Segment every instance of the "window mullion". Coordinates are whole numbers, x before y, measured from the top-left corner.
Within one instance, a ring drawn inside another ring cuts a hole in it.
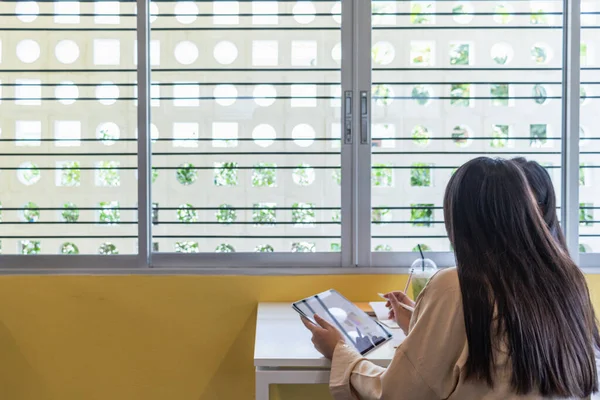
[[[151,167],[151,145],[149,129],[150,123],[150,61],[149,57],[150,37],[149,31],[150,27],[149,2],[145,0],[137,0],[137,57],[138,105],[137,109],[138,135],[137,169],[138,175],[138,260],[139,266],[147,266],[151,265],[152,247],[151,216],[152,204],[150,187]]]
[[[341,71],[342,99],[340,133],[342,143],[341,160],[342,179],[341,186],[341,211],[342,215],[341,240],[342,257],[341,262],[342,267],[351,267],[356,265],[356,232],[355,191],[356,187],[354,169],[355,158],[354,154],[355,130],[353,119],[354,114],[353,109],[356,96],[354,94],[354,32],[356,28],[354,21],[354,0],[342,0],[342,13],[341,32],[342,54]]]
[[[580,36],[581,32],[580,11],[580,3],[576,1],[564,1],[563,18],[563,86],[562,151],[562,156],[561,215],[562,223],[569,250],[574,260],[579,262],[579,138],[580,116]]]
[[[354,57],[355,71],[354,75],[355,89],[355,129],[357,133],[355,142],[356,158],[355,168],[357,193],[356,198],[357,259],[355,264],[360,267],[371,267],[371,136],[370,132],[371,126],[371,13],[371,1],[355,0],[355,8]]]

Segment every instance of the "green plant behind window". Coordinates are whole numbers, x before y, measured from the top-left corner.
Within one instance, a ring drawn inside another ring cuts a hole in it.
[[[372,185],[376,187],[392,187],[393,183],[393,170],[391,164],[374,164],[372,170]]]
[[[508,145],[508,141],[510,129],[510,125],[493,125],[492,132],[492,138],[490,144],[491,148],[504,148]]]
[[[431,14],[433,13],[433,3],[426,3],[420,2],[422,3],[411,3],[411,14],[410,18],[411,24],[430,24],[433,22],[433,18]]]
[[[432,226],[433,220],[433,210],[434,204],[411,204],[411,215],[410,219],[413,225],[413,226],[424,227],[428,227]]]
[[[425,126],[421,125],[418,125],[413,128],[412,133],[412,142],[416,145],[423,147],[427,146],[430,142],[430,135],[429,131]]]
[[[373,86],[372,93],[372,97],[376,104],[380,106],[386,106],[392,103],[393,99],[392,98],[392,91],[390,87],[386,85],[379,84]]]
[[[341,187],[342,177],[342,172],[340,168],[336,169],[334,169],[332,173],[333,177],[333,179],[339,187],[340,185]]]
[[[63,209],[61,213],[62,218],[65,222],[70,223],[77,222],[79,218],[79,210],[75,204],[71,202],[68,202],[63,205]]]
[[[30,202],[29,202],[24,205],[22,213],[24,218],[26,222],[33,223],[38,222],[40,218],[40,210],[36,203]]]
[[[317,250],[314,243],[306,242],[298,242],[296,243],[292,243],[292,250],[290,250],[294,253],[305,253],[309,252],[313,253]]]
[[[113,161],[103,161],[98,164],[98,171],[97,169],[98,177],[98,184],[101,186],[106,186],[111,187],[120,186],[119,162]]]
[[[452,84],[451,87],[450,99],[450,103],[452,106],[465,107],[469,107],[471,104],[471,84]]]
[[[277,187],[276,178],[276,164],[272,163],[260,163],[255,166],[252,177],[252,187]]]
[[[41,253],[41,245],[40,241],[30,240],[24,240],[20,242],[21,252],[21,254],[26,255],[37,255]]]
[[[230,205],[226,204],[224,204],[220,206],[220,208],[216,213],[216,218],[219,223],[225,223],[229,224],[235,222],[237,219],[237,213],[235,209]]]
[[[588,45],[585,43],[581,43],[580,46],[580,62],[581,66],[586,66],[588,63]]]
[[[314,182],[315,178],[315,173],[314,169],[307,164],[302,163],[294,170],[293,175],[293,180],[297,185],[302,186],[309,186]]]
[[[100,223],[112,225],[120,223],[120,209],[118,201],[111,201],[109,202],[100,202],[99,205],[100,206],[99,217]]]
[[[546,88],[543,85],[537,84],[533,86],[532,93],[532,97],[534,97],[534,100],[536,104],[541,105],[545,104],[548,96]]]
[[[315,205],[312,203],[294,203],[292,206],[292,222],[299,225],[310,225],[316,223],[315,209],[314,211]]]
[[[31,185],[39,181],[41,174],[37,164],[28,163],[25,167],[19,169],[20,174],[23,180],[27,185]]]
[[[492,84],[491,87],[490,92],[492,99],[492,106],[509,106],[509,92],[510,92],[508,84]]]
[[[372,211],[372,223],[378,225],[382,223],[390,221],[392,217],[392,214],[390,209],[384,208],[378,207],[380,208],[374,208]]]
[[[216,253],[233,253],[235,252],[235,248],[232,245],[228,244],[220,244],[215,250]]]
[[[341,217],[341,210],[334,210],[332,213],[332,221],[340,223],[342,218]]]
[[[276,213],[275,204],[271,203],[255,203],[253,206],[253,211],[252,218],[254,223],[258,226],[273,226],[276,222]]]
[[[413,163],[410,174],[410,178],[411,186],[416,187],[428,187],[432,185],[431,174],[431,165],[423,163]]]
[[[238,164],[235,162],[224,162],[222,163],[215,163],[214,176],[214,186],[234,186],[238,185]]]
[[[494,20],[499,23],[504,24],[508,24],[512,19],[512,15],[510,10],[506,5],[502,4],[498,4],[495,9],[495,13]]]
[[[79,162],[75,161],[70,161],[65,163],[61,166],[60,185],[67,187],[73,187],[80,186],[81,180],[81,173],[80,166]]]
[[[538,9],[534,11],[532,9],[532,13],[530,17],[530,23],[534,25],[547,24],[548,22],[547,16],[545,11],[542,9]]]
[[[470,65],[470,44],[450,44],[450,65]]]
[[[389,245],[377,245],[374,250],[376,252],[390,252],[392,251],[392,247]]]
[[[196,181],[197,177],[197,171],[192,163],[184,163],[179,166],[176,172],[176,177],[179,183],[183,185],[191,185]]]
[[[581,226],[589,227],[594,225],[593,220],[594,220],[593,215],[593,204],[591,203],[580,203],[579,216],[580,227]]]
[[[187,203],[180,206],[177,211],[177,216],[179,221],[186,224],[191,223],[197,222],[198,218],[197,210],[194,209],[193,205]]]
[[[532,59],[538,64],[542,64],[545,63],[548,59],[548,55],[546,49],[540,46],[533,46],[531,50],[531,55]]]
[[[540,147],[546,144],[548,139],[547,134],[547,124],[530,124],[530,147]]]
[[[428,104],[430,104],[429,103],[431,99],[431,93],[429,89],[425,86],[423,85],[416,85],[412,90],[411,94],[412,98],[416,101],[418,105],[424,106]]]
[[[189,241],[184,241],[180,242],[176,242],[175,245],[175,252],[178,253],[199,253],[200,251],[199,246],[197,242]]]
[[[61,245],[60,253],[62,254],[69,255],[79,254],[79,250],[77,246],[73,243],[68,242]]]
[[[467,127],[462,125],[457,125],[459,126],[455,126],[453,130],[451,135],[452,139],[455,144],[456,145],[460,147],[466,147],[469,143],[470,138],[470,134],[468,129]]]
[[[425,244],[420,244],[421,250],[424,251],[431,251],[431,247]],[[419,252],[419,246],[417,245],[418,246],[414,246],[411,251],[414,252]]]
[[[104,255],[118,255],[119,253],[117,247],[113,244],[109,242],[106,242],[101,245],[99,249],[99,254]]]
[[[268,244],[264,244],[266,245],[260,245],[255,248],[255,252],[264,253],[272,253],[274,252],[274,248],[270,245]]]

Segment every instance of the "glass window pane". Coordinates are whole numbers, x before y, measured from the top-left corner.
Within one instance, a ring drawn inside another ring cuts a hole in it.
[[[201,252],[327,252],[340,250],[340,71],[339,53],[340,34],[339,1],[265,1],[187,2],[163,2],[157,19],[152,25],[152,39],[160,49],[160,65],[153,66],[152,78],[160,89],[160,102],[152,111],[152,127],[161,133],[153,144],[153,201],[157,209],[153,229],[153,239],[160,252],[196,253]]]
[[[594,252],[600,252],[600,224],[596,222],[600,211],[600,202],[598,198],[598,189],[600,182],[598,155],[600,151],[600,116],[597,111],[600,104],[600,79],[597,71],[600,66],[600,39],[597,32],[600,27],[600,0],[584,0],[581,4],[581,56],[580,123],[580,149],[579,194],[580,198],[579,223],[580,236],[579,241],[579,249],[581,253]]]
[[[372,251],[413,251],[418,244],[431,251],[450,251],[450,246],[443,221],[442,199],[446,185],[454,170],[468,160],[481,155],[509,158],[523,156],[536,161],[547,167],[554,181],[556,190],[560,193],[562,25],[562,1],[554,0],[542,2],[519,1],[503,2],[486,1],[456,2],[434,1],[383,1],[373,0],[372,173]]]
[[[0,151],[3,155],[0,161],[0,249],[3,254],[137,254],[137,168],[135,135],[137,119],[134,97],[135,68],[132,58],[123,56],[133,52],[136,24],[134,3],[114,1],[103,3],[71,1],[51,2],[20,1],[16,2],[0,2],[0,12],[3,16],[0,34]]]

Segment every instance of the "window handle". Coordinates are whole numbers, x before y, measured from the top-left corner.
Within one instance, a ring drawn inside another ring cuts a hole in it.
[[[344,129],[343,138],[344,144],[353,144],[352,131],[353,118],[352,101],[352,91],[344,91]]]
[[[369,104],[369,99],[367,91],[360,91],[360,130],[361,128],[360,136],[360,140],[362,145],[367,145],[370,143]]]

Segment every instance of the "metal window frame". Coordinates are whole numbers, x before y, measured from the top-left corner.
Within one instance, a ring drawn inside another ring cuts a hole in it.
[[[108,274],[121,273],[146,273],[152,265],[151,256],[151,198],[150,187],[151,145],[149,129],[150,123],[150,76],[151,72],[149,56],[150,36],[150,12],[149,8],[150,0],[137,0],[136,32],[138,64],[137,68],[138,98],[137,112],[138,134],[137,148],[138,196],[138,254],[108,256],[87,254],[77,255],[0,255],[0,274],[94,274],[99,272]]]
[[[580,48],[581,28],[580,13],[581,9],[580,2],[576,0],[563,0],[563,54],[562,100],[561,155],[562,160],[561,177],[561,220],[570,253],[574,261],[587,273],[600,273],[600,254],[579,254],[579,135],[580,115]],[[409,267],[420,255],[414,252],[372,252],[369,248],[370,260],[364,266],[375,268]],[[362,185],[361,194],[368,193],[369,199],[363,199],[359,203],[361,209],[356,212],[361,216],[359,220],[363,225],[364,233],[360,239],[362,243],[371,244],[370,223],[366,226],[365,216],[370,217],[370,193],[371,185],[365,176],[359,176],[359,186]],[[428,252],[427,257],[432,259],[441,268],[456,266],[454,252]],[[369,159],[359,157],[359,169],[371,171],[371,154],[369,149]],[[362,9],[364,19],[357,25],[370,27],[371,19],[370,10]],[[371,77],[360,76],[359,86],[370,87]],[[367,44],[359,41],[359,54],[367,54]]]
[[[137,55],[138,65],[137,69],[138,93],[138,143],[138,155],[137,160],[138,166],[138,244],[137,267],[152,267],[152,204],[151,175],[150,170],[152,165],[151,160],[152,153],[150,127],[151,119],[151,101],[150,97],[151,79],[150,48],[150,0],[137,0]]]
[[[342,106],[340,112],[342,146],[340,154],[342,178],[341,187],[341,252],[291,253],[253,253],[249,252],[239,253],[200,253],[190,254],[168,253],[149,253],[149,266],[154,269],[163,268],[208,268],[208,272],[222,269],[221,272],[234,271],[250,268],[267,268],[290,269],[302,268],[307,273],[311,273],[316,269],[349,267],[353,266],[356,255],[356,247],[355,206],[354,193],[356,189],[353,180],[353,169],[355,165],[353,151],[355,140],[351,143],[344,143],[343,137],[345,104],[343,97],[346,92],[354,93],[353,58],[356,53],[353,44],[355,30],[354,19],[356,5],[355,0],[342,0],[342,18],[340,30],[342,51],[341,70],[341,80]],[[353,95],[353,107],[357,103]],[[355,131],[353,127],[352,133],[355,138]],[[144,188],[140,188],[140,193],[144,192]],[[150,217],[145,213],[148,222]]]
[[[580,116],[580,78],[581,6],[579,0],[563,0],[563,58],[562,129],[561,133],[562,145],[561,154],[562,158],[561,195],[561,214],[562,226],[571,256],[576,263],[580,261],[579,246],[579,140]]]

